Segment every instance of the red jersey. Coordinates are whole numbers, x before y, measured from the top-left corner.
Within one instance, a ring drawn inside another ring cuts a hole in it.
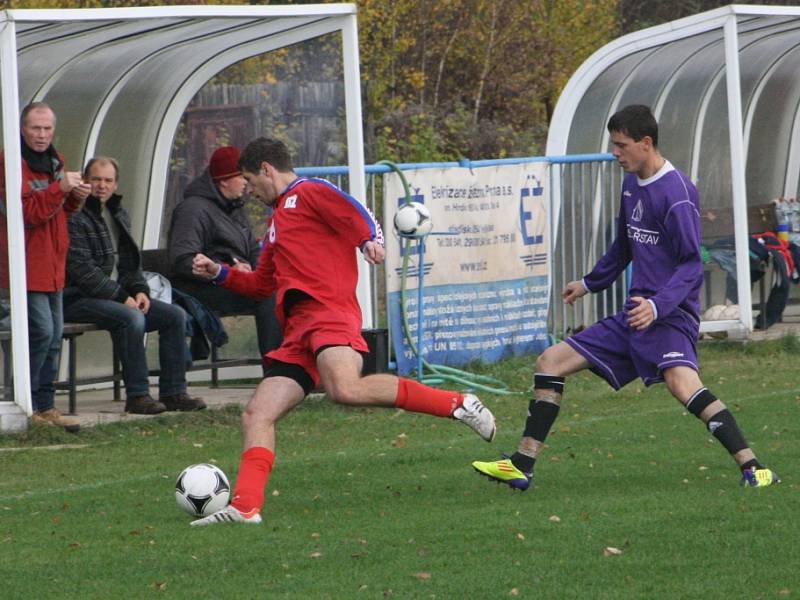
[[[311,178],[297,178],[277,199],[257,267],[252,273],[230,269],[224,265],[214,282],[238,293],[258,299],[265,298],[276,292],[276,311],[279,321],[284,322],[283,298],[289,290],[300,290],[333,309],[361,315],[356,293],[358,274],[356,250],[372,239],[384,245],[383,232],[371,212],[354,198],[326,180]]]

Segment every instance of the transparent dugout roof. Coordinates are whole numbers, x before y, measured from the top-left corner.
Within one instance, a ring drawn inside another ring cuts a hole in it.
[[[559,101],[550,129],[547,153],[551,155],[609,151],[606,121],[618,109],[633,102],[651,105],[660,125],[659,145],[662,153],[696,182],[704,206],[731,206],[733,169],[745,169],[747,204],[762,204],[776,197],[800,197],[800,78],[796,77],[800,58],[800,8],[733,5],[631,34],[612,42],[589,58],[568,83]],[[744,165],[732,165],[725,44],[725,25],[735,18],[740,78]]]
[[[7,36],[10,24],[15,27],[20,108],[31,101],[46,101],[57,114],[55,146],[64,155],[68,168],[78,171],[92,155],[105,154],[118,158],[126,173],[119,186],[132,217],[135,236],[149,246],[144,225],[157,238],[172,140],[183,112],[195,93],[214,75],[240,60],[343,29],[347,19],[354,19],[356,8],[351,4],[281,6],[195,6],[75,10],[12,10],[0,12]]]

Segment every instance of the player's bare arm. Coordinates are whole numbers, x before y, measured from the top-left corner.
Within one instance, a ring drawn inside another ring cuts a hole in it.
[[[582,281],[581,280],[577,280],[568,283],[562,293],[562,298],[565,303],[571,305],[579,298],[585,295],[587,291]]]
[[[642,330],[648,327],[654,321],[655,317],[652,304],[646,299],[642,297],[636,296],[631,298],[631,301],[636,302],[638,305],[628,312],[628,324],[633,328],[637,330]]]
[[[192,271],[194,275],[210,280],[214,278],[221,271],[221,266],[208,257],[201,253],[197,253],[193,259],[192,266]]]

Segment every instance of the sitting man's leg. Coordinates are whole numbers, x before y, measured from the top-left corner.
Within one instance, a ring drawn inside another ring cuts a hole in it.
[[[144,343],[145,327],[145,316],[141,311],[112,300],[89,298],[82,298],[69,303],[64,310],[65,320],[86,323],[92,323],[110,332],[117,349],[122,367],[122,374],[126,389],[126,399],[125,412],[137,414],[157,414],[165,411],[166,407],[152,398],[149,391],[148,368]]]
[[[192,411],[206,408],[206,404],[199,398],[187,395],[186,364],[185,359],[187,355],[185,332],[186,313],[181,307],[152,299],[149,310],[145,316],[145,327],[147,331],[158,331],[159,360],[160,364],[159,391],[159,401],[169,410]]]
[[[282,340],[281,330],[275,312],[274,297],[261,301],[257,301],[213,284],[180,279],[173,282],[176,288],[194,297],[211,310],[228,314],[235,314],[239,313],[255,315],[258,345],[260,356],[279,347]]]

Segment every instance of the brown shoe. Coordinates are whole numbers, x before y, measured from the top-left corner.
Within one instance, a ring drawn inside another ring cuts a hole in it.
[[[63,427],[67,432],[74,433],[79,432],[80,428],[78,419],[63,416],[57,409],[52,408],[45,411],[37,411],[32,414],[32,421],[35,423]]]
[[[162,396],[159,400],[165,405],[167,410],[172,411],[197,411],[207,408],[205,403],[200,397],[190,397],[187,393],[184,392],[169,396]]]
[[[168,409],[160,402],[155,400],[148,394],[145,395],[134,397],[130,397],[126,400],[125,409],[125,413],[149,415],[160,414]]]

